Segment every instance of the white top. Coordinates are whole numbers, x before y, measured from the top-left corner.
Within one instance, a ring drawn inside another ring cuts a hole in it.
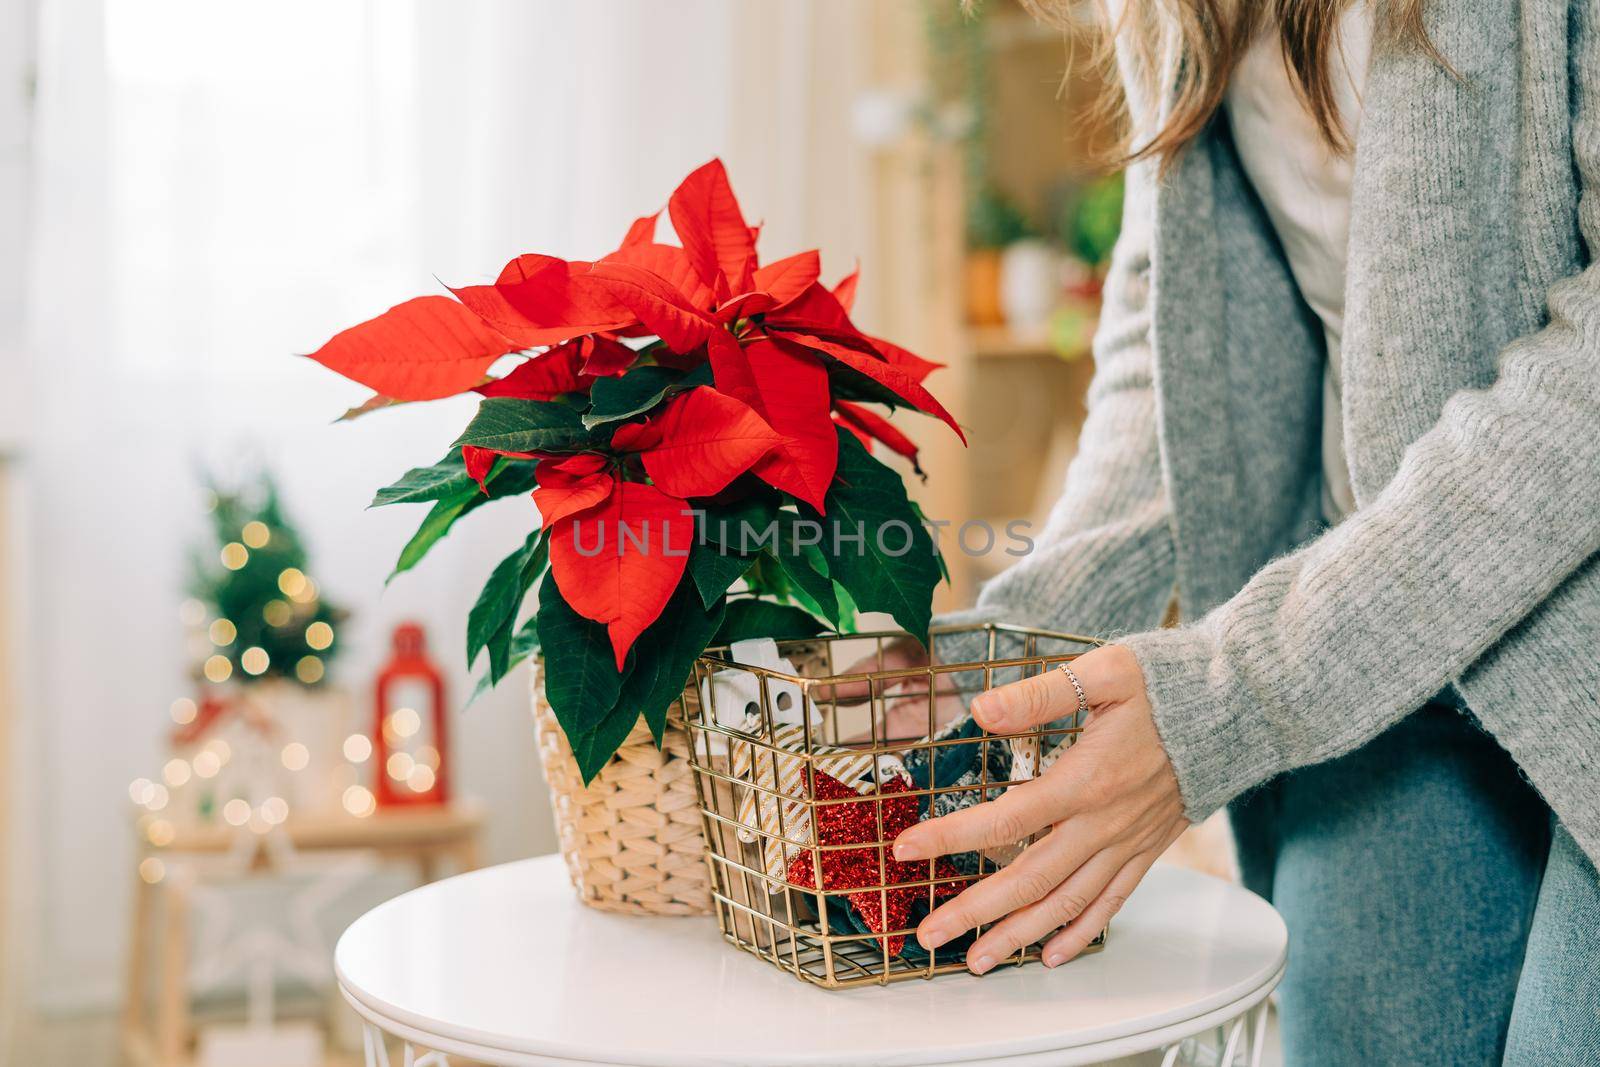
[[[1298,92],[1284,60],[1276,31],[1265,31],[1238,64],[1227,93],[1226,110],[1241,161],[1276,230],[1301,294],[1323,325],[1328,359],[1324,379],[1323,457],[1324,477],[1323,514],[1335,523],[1355,509],[1343,439],[1341,396],[1341,348],[1353,159],[1329,149]],[[1340,24],[1339,47],[1333,58],[1332,84],[1344,127],[1352,145],[1360,123],[1375,18],[1368,4],[1358,3],[1348,9]]]
[[[1287,954],[1287,932],[1278,914],[1261,898],[1217,879],[1161,864],[1154,867],[1113,922],[1106,948],[1056,969],[1006,966],[982,978],[959,974],[876,987],[832,991],[813,987],[722,941],[713,918],[637,918],[603,913],[579,904],[558,856],[494,867],[432,884],[382,904],[349,926],[335,950],[335,966],[345,998],[371,1023],[426,1047],[496,1065],[627,1064],[655,1067],[781,1067],[856,1064],[1086,1064],[1161,1046],[1226,1023],[1265,998],[1280,978]]]

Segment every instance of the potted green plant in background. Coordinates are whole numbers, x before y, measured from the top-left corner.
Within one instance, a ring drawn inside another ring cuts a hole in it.
[[[1007,250],[1032,238],[1035,232],[1017,203],[990,184],[986,183],[972,193],[968,206],[966,234],[967,249],[964,270],[966,317],[969,324],[976,326],[1000,326],[1008,321],[1002,297],[1003,258]]]

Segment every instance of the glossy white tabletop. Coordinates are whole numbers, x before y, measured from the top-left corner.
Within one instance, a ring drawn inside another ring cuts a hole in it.
[[[415,890],[373,909],[350,927],[337,944],[335,965],[345,995],[360,1013],[386,1030],[425,1046],[498,1064],[628,1064],[643,1067],[965,1064],[1003,1061],[1009,1066],[1086,1063],[1161,1045],[1235,1017],[1268,994],[1281,975],[1287,952],[1287,933],[1276,911],[1254,894],[1203,875],[1158,864],[1115,919],[1106,948],[1056,969],[1004,967],[982,978],[959,974],[878,987],[831,991],[809,986],[721,940],[713,919],[641,919],[600,913],[578,903],[558,857],[543,857],[474,872]]]

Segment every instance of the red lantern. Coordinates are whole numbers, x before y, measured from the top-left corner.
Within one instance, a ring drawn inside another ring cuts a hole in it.
[[[375,797],[380,807],[444,803],[448,798],[448,750],[445,693],[441,672],[426,654],[426,637],[420,624],[409,622],[398,625],[393,633],[391,658],[378,674],[375,689],[375,718],[373,726]]]

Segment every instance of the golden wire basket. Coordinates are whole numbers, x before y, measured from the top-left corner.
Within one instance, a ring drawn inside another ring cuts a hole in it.
[[[1008,863],[1031,839],[1007,847],[912,863],[893,860],[892,841],[908,824],[987,800],[1038,774],[1072,743],[1084,726],[1076,713],[1018,734],[988,734],[966,712],[974,694],[1055,668],[1100,643],[1095,638],[993,624],[934,629],[932,666],[899,666],[894,653],[908,639],[895,632],[841,635],[711,649],[699,659],[683,700],[704,830],[714,910],[724,939],[807,982],[834,989],[962,972],[970,936],[928,952],[917,943],[913,929],[933,908]],[[1039,959],[1037,943],[1005,960],[1019,965]]]

